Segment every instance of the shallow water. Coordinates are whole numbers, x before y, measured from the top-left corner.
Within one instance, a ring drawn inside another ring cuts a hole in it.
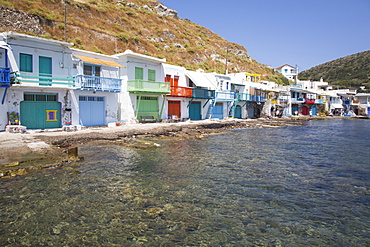
[[[154,150],[135,150],[119,145],[103,143],[90,143],[80,147],[80,154],[86,160],[73,167],[65,167],[9,180],[1,179],[0,224],[0,244],[7,246],[370,246],[370,182],[369,177],[370,151],[370,120],[348,120],[309,121],[306,126],[296,126],[277,128],[240,129],[202,139],[177,141],[154,140],[162,146]]]

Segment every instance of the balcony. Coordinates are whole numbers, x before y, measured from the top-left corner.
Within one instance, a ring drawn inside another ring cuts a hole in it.
[[[202,88],[194,88],[192,89],[193,93],[192,97],[194,98],[203,99],[214,99],[215,97],[215,92],[214,90],[210,90]]]
[[[146,81],[140,80],[129,80],[128,82],[127,91],[131,93],[139,94],[143,93],[160,94],[166,94],[170,93],[170,84],[165,82]]]
[[[291,101],[292,104],[296,104],[305,103],[305,99],[303,98],[292,98]]]
[[[39,74],[23,72],[17,72],[16,74],[15,72],[14,83],[17,84],[21,84],[24,86],[49,86],[74,87],[74,78],[72,77],[63,76],[59,76],[48,74]]]
[[[237,100],[240,101],[251,101],[252,99],[252,98],[251,94],[243,93],[237,93],[236,96]]]
[[[166,95],[172,97],[192,97],[193,91],[192,93],[192,88],[186,87],[175,86],[171,86],[170,89],[170,94]]]
[[[9,87],[10,85],[10,68],[6,68],[0,67],[0,87]]]
[[[220,92],[216,92],[216,101],[233,101],[235,98],[235,92],[231,91],[230,92],[226,92],[218,91]]]
[[[112,78],[101,77],[82,75],[77,75],[75,79],[75,85],[77,89],[93,91],[117,92],[121,92],[122,83],[122,79]]]
[[[305,99],[305,103],[310,104],[315,104],[315,99]]]
[[[262,102],[266,101],[266,98],[262,96],[252,96],[252,101]]]

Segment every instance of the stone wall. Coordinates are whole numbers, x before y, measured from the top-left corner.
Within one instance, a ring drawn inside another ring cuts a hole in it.
[[[10,8],[6,7],[0,7],[0,31],[12,31],[26,33],[32,33],[36,35],[41,35],[45,33],[40,23],[40,20],[38,16],[28,14],[24,12]]]

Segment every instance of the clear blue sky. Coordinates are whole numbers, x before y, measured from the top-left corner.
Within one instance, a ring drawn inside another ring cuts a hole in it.
[[[285,64],[298,65],[300,72],[323,63],[360,52],[370,50],[370,0],[244,0],[158,0],[168,7],[177,10],[180,18],[186,19],[205,27],[218,34],[226,40],[243,45],[248,51],[252,58],[263,64],[271,66],[275,68]]]

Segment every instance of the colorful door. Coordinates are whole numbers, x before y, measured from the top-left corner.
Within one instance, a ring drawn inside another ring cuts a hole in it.
[[[39,76],[44,77],[51,77],[52,75],[52,58],[48,57],[44,57],[40,56],[39,59]],[[44,86],[51,86],[51,80],[50,80],[46,78],[40,78],[40,82],[39,85]]]
[[[79,106],[80,124],[84,126],[92,126],[105,125],[105,98],[100,96],[79,96]]]
[[[137,108],[138,114],[138,119],[140,119],[140,116],[152,116],[156,119],[158,120],[159,109],[158,98],[159,97],[149,96],[137,96],[137,102],[138,110]]]
[[[175,115],[179,118],[181,118],[181,101],[168,101],[168,114],[169,116],[173,116]]]
[[[57,100],[57,94],[24,94],[24,100],[20,104],[20,118],[21,124],[25,126],[29,129],[38,129],[61,128],[61,104]]]
[[[156,81],[156,71],[154,70],[150,70],[149,68],[148,73],[148,81]]]
[[[218,102],[214,107],[212,113],[212,118],[223,119],[223,105],[222,103],[218,104]]]
[[[238,105],[237,105],[235,109],[234,118],[242,118],[242,107]]]
[[[311,109],[312,111],[312,115],[315,116],[317,115],[317,107],[313,106]]]
[[[307,106],[303,106],[302,109],[302,115],[308,115],[309,113],[308,107]]]
[[[368,107],[368,116],[370,116],[370,107]]]
[[[191,102],[189,106],[189,118],[192,120],[200,120],[202,119],[201,112],[201,102]]]
[[[255,117],[254,114],[254,107],[253,106],[249,106],[247,109],[248,118],[254,118]]]

